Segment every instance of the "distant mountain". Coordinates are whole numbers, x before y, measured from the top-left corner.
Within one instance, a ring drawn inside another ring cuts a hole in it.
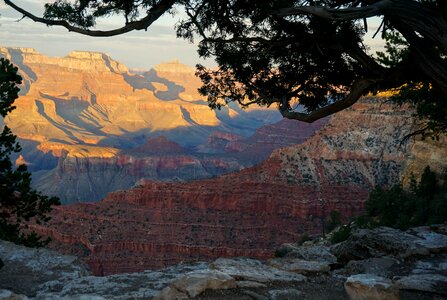
[[[179,181],[211,177],[238,170],[259,163],[269,155],[273,149],[303,141],[319,128],[324,121],[309,125],[292,121],[283,121],[273,126],[282,118],[275,109],[252,108],[244,110],[235,105],[216,111],[209,108],[205,100],[196,92],[201,82],[194,74],[195,70],[176,61],[161,64],[148,71],[131,72],[127,67],[103,53],[74,51],[63,57],[48,57],[28,48],[4,48],[0,49],[0,56],[8,58],[17,66],[24,80],[19,98],[16,102],[17,108],[4,120],[18,136],[23,147],[21,162],[26,161],[34,177],[33,185],[45,193],[59,196],[64,203],[99,200],[111,191],[130,188],[143,178],[167,181]],[[238,141],[233,141],[220,150],[215,139],[220,135],[238,135]]]

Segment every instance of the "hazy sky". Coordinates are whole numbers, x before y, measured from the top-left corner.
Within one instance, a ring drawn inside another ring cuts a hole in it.
[[[97,51],[109,53],[112,58],[121,62],[132,68],[147,69],[161,62],[177,59],[186,64],[193,66],[198,62],[204,63],[196,53],[196,47],[185,40],[176,38],[174,28],[175,20],[169,15],[165,16],[158,20],[146,31],[136,31],[114,37],[90,37],[70,32],[63,28],[55,27],[48,27],[42,24],[33,22],[27,18],[17,22],[22,16],[0,1],[0,45],[14,47],[31,47],[44,54],[54,56],[64,56],[73,50]],[[46,0],[23,0],[16,3],[40,16],[42,15],[44,3],[51,2]],[[100,22],[110,28],[121,27],[120,18],[107,18]],[[209,66],[213,62],[209,60],[204,62]]]
[[[0,46],[19,47],[29,47],[34,48],[41,53],[52,56],[65,56],[72,50],[95,51],[104,52],[110,54],[112,58],[125,64],[130,68],[149,69],[159,63],[177,59],[186,64],[192,66],[199,62],[209,66],[214,64],[212,60],[201,61],[196,52],[196,46],[184,40],[175,37],[174,25],[176,21],[172,16],[168,15],[159,19],[146,31],[136,31],[114,37],[90,37],[70,32],[63,28],[55,27],[48,27],[42,24],[33,22],[27,18],[17,22],[22,16],[0,1]],[[39,16],[42,15],[44,3],[52,1],[44,0],[23,0],[14,2]],[[110,29],[122,26],[119,17],[105,19],[100,23]],[[377,27],[377,20],[370,22],[370,35]],[[369,41],[372,50],[376,50],[379,40]]]

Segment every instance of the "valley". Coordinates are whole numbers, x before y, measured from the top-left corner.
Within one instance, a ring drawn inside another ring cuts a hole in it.
[[[32,173],[34,187],[46,194],[60,197],[63,204],[100,200],[112,191],[131,188],[141,179],[168,181],[182,181],[213,177],[255,165],[265,159],[274,149],[303,142],[327,121],[323,120],[312,124],[301,124],[296,127],[294,121],[282,120],[276,109],[256,108],[244,109],[234,106],[217,111],[212,111],[197,91],[201,81],[194,75],[195,70],[176,61],[160,64],[147,71],[133,71],[104,53],[74,51],[63,57],[47,57],[30,48],[2,48],[0,50],[0,56],[8,58],[18,67],[23,78],[20,97],[16,102],[16,108],[4,121],[20,139],[23,150],[17,162],[25,162]]]
[[[397,108],[377,98],[366,98],[352,108],[336,114],[329,119],[328,123],[303,143],[275,150],[268,159],[256,166],[215,178],[186,182],[157,182],[143,179],[131,190],[113,192],[99,202],[90,204],[86,203],[57,207],[53,212],[53,218],[47,226],[33,226],[34,230],[53,239],[51,247],[63,252],[81,256],[95,274],[104,275],[156,269],[182,262],[210,260],[220,257],[246,256],[266,259],[272,257],[276,248],[284,242],[299,241],[304,235],[317,236],[324,233],[323,225],[328,214],[334,210],[339,211],[345,220],[361,211],[371,189],[377,185],[389,186],[400,181],[410,167],[414,170],[421,168],[414,163],[421,160],[419,148],[422,143],[432,153],[432,158],[424,158],[426,163],[439,170],[446,168],[446,162],[437,158],[447,156],[445,140],[440,143],[410,142],[401,144],[402,139],[412,127],[411,111],[406,107]]]

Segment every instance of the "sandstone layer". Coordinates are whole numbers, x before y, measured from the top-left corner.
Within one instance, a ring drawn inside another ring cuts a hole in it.
[[[143,270],[149,268],[158,268],[184,261],[207,260],[218,257],[246,256],[261,258],[271,257],[275,248],[282,243],[299,239],[303,234],[316,235],[323,233],[323,221],[332,210],[337,210],[346,218],[360,212],[370,190],[376,185],[389,186],[399,181],[414,143],[401,143],[404,136],[410,132],[412,124],[411,111],[404,107],[396,108],[377,99],[366,99],[351,108],[332,116],[326,125],[304,143],[274,151],[270,158],[258,166],[212,179],[181,183],[165,183],[143,180],[133,189],[109,194],[104,200],[94,204],[78,204],[57,208],[49,226],[34,228],[54,238],[53,247],[82,256],[96,274],[109,274]],[[446,147],[442,143],[431,147]]]
[[[8,58],[18,67],[23,79],[20,98],[14,104],[18,107],[3,120],[18,136],[23,147],[22,156],[16,163],[26,163],[33,174],[33,186],[46,194],[59,196],[64,204],[80,201],[96,201],[103,198],[108,192],[130,188],[143,178],[166,181],[181,181],[212,177],[251,166],[267,158],[273,149],[303,141],[324,123],[294,125],[285,121],[272,125],[282,118],[275,109],[252,108],[245,111],[234,105],[218,111],[212,111],[197,91],[201,81],[194,75],[195,70],[176,61],[161,64],[150,70],[136,73],[104,53],[74,51],[63,57],[48,57],[28,48],[7,48],[1,47],[0,56]],[[183,149],[176,152],[170,149],[178,147],[168,142],[159,145],[158,149],[145,148],[145,144],[158,137],[165,137]],[[217,140],[222,140],[231,135],[238,136],[237,140],[225,142],[221,146]]]

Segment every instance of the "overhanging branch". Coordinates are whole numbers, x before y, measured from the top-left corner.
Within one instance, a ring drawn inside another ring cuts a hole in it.
[[[392,4],[392,0],[383,0],[366,6],[341,9],[337,8],[332,8],[320,6],[301,6],[281,9],[275,12],[274,15],[282,17],[288,16],[299,15],[312,15],[327,19],[340,21],[347,20],[352,20],[366,18],[381,15],[384,9]]]
[[[69,31],[79,33],[85,35],[99,37],[107,37],[119,35],[135,30],[146,30],[155,21],[172,7],[178,0],[162,0],[150,9],[145,17],[137,21],[131,22],[120,28],[105,31],[99,30],[91,30],[71,25],[66,20],[51,20],[36,16],[9,0],[4,0],[5,4],[11,7],[20,13],[34,21],[45,24],[49,26],[58,26],[65,27]]]
[[[310,113],[301,113],[290,110],[289,104],[287,99],[280,105],[279,110],[283,117],[290,119],[293,119],[309,123],[311,123],[317,120],[338,112],[351,106],[358,101],[358,99],[374,85],[378,81],[374,79],[360,79],[355,82],[352,86],[351,91],[345,98],[334,103],[324,107],[316,110]]]

